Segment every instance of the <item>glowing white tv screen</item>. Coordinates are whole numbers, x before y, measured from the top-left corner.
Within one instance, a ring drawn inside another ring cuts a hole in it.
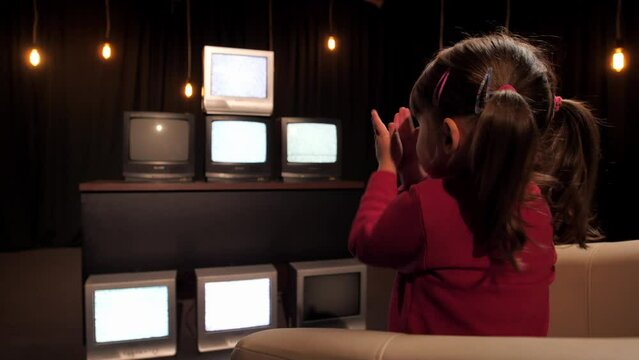
[[[165,286],[151,286],[147,287],[96,290],[94,294],[94,306],[95,338],[97,343],[157,338],[169,336],[169,289]]]
[[[258,56],[237,55],[225,54],[212,54],[211,59],[211,80],[210,95],[215,96],[254,98],[265,99],[267,96],[267,58]]]
[[[287,126],[287,162],[292,163],[335,163],[337,160],[337,128],[335,124],[315,123],[289,123]]]
[[[130,121],[129,157],[132,161],[187,161],[189,153],[189,122],[181,120],[142,118],[135,118]]]
[[[258,122],[246,121],[213,121],[211,125],[211,159],[213,162],[232,163],[262,163],[266,162],[267,154],[267,131],[266,124]]]
[[[210,282],[205,284],[205,331],[216,331],[266,326],[270,324],[271,309],[270,278],[262,279],[238,280],[232,281]]]

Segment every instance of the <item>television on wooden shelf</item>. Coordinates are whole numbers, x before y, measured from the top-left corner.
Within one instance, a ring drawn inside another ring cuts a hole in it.
[[[277,272],[273,265],[234,266],[230,267],[202,268],[195,270],[197,287],[198,348],[200,352],[223,350],[233,348],[240,338],[256,331],[277,327]]]
[[[300,117],[283,117],[279,119],[281,134],[281,175],[284,181],[302,181],[335,180],[341,178],[342,138],[342,131],[341,122],[337,119]]]
[[[124,113],[123,122],[123,175],[126,181],[193,181],[195,165],[195,126],[194,115],[185,113],[147,112],[134,111]]]
[[[137,359],[172,356],[176,354],[176,271],[162,271],[158,272],[128,273],[94,275],[89,276],[84,286],[85,298],[85,328],[87,355],[88,360],[117,359]]]
[[[212,46],[204,46],[203,53],[203,99],[202,104],[204,112],[208,114],[230,114],[237,115],[270,116],[273,110],[274,90],[274,52],[270,51]]]
[[[207,181],[265,181],[271,179],[272,175],[271,137],[271,119],[266,117],[255,117],[232,115],[210,115],[205,118],[206,125],[205,169]]]
[[[287,296],[289,325],[295,327],[324,327],[358,329],[366,329],[366,288],[367,274],[366,265],[355,259],[338,259],[301,262],[295,262],[290,264],[291,271],[289,292]]]

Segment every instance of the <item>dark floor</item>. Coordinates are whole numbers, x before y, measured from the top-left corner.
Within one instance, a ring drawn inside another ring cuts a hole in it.
[[[65,248],[61,249],[46,249],[0,254],[0,360],[21,360],[58,359],[79,360],[85,358],[83,343],[82,291],[81,276],[81,248]],[[386,308],[393,275],[391,271],[369,267],[368,280],[368,315],[367,320],[369,329],[382,330],[386,327]]]
[[[81,255],[80,248],[65,248],[63,249],[50,249],[0,254],[0,317],[2,324],[0,328],[0,358],[7,360],[18,359],[24,360],[35,359],[84,359],[81,293]]]

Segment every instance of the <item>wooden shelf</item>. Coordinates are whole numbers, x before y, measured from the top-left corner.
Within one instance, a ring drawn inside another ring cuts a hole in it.
[[[247,191],[270,190],[321,190],[364,189],[364,182],[358,181],[327,181],[305,182],[284,182],[280,181],[258,182],[204,182],[200,181],[192,182],[139,182],[109,181],[101,180],[96,181],[81,183],[79,187],[80,192],[182,192],[205,191]]]

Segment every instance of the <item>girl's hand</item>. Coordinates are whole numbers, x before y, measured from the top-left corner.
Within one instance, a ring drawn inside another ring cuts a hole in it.
[[[426,173],[420,164],[418,159],[416,150],[417,140],[419,133],[419,128],[415,128],[411,119],[411,114],[409,108],[401,107],[394,117],[393,123],[389,125],[391,138],[391,151],[393,159],[400,176],[402,184],[409,186],[418,182],[426,176]]]
[[[388,171],[393,173],[397,172],[395,164],[391,155],[391,139],[389,131],[380,118],[376,110],[371,110],[373,129],[375,133],[375,141],[376,155],[378,163],[378,171]]]

